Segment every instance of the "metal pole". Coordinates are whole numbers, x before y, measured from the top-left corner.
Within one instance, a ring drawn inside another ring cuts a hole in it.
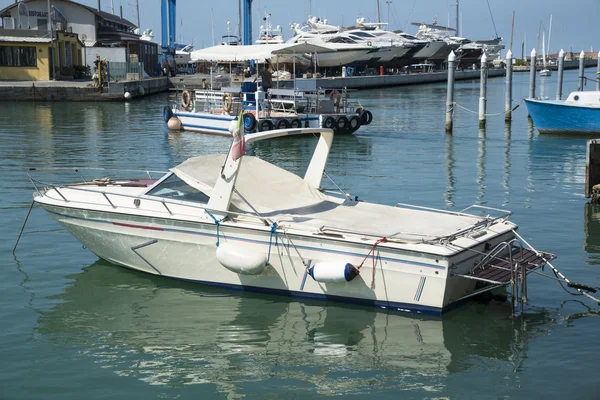
[[[598,54],[597,60],[597,65],[596,82],[596,91],[600,91],[600,52]]]
[[[558,56],[558,72],[557,89],[556,100],[561,100],[562,96],[563,77],[564,69],[564,62],[565,54],[563,50],[564,49],[561,49]]]
[[[583,91],[584,81],[584,60],[585,54],[582,50],[579,56],[579,70],[578,91]]]
[[[460,33],[459,20],[459,0],[457,0],[456,3],[456,35],[459,36],[460,36],[461,31]]]
[[[487,56],[485,52],[484,52],[481,58],[480,84],[479,112],[479,127],[484,128],[486,124],[486,108],[487,78],[488,71],[487,64]]]
[[[535,48],[534,48],[531,53],[530,70],[530,79],[529,98],[535,98],[536,78],[536,53]]]
[[[512,74],[513,70],[512,65],[512,52],[513,51],[509,50],[506,55],[506,93],[505,116],[505,121],[510,122],[512,118]]]
[[[448,75],[447,90],[446,113],[446,118],[445,125],[446,133],[452,133],[453,125],[453,118],[454,96],[454,79],[455,69],[456,55],[452,50],[448,58]]]

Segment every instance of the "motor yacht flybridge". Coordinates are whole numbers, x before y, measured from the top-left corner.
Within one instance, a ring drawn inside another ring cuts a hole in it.
[[[82,168],[72,169],[83,181],[72,184],[49,184],[32,177],[38,170],[30,169],[29,176],[36,189],[33,202],[42,206],[87,248],[101,258],[117,265],[151,274],[216,286],[369,305],[384,309],[439,314],[473,296],[498,288],[512,287],[513,311],[518,301],[527,298],[526,279],[528,274],[549,263],[555,256],[534,250],[516,233],[517,225],[509,220],[511,212],[475,205],[458,212],[401,204],[392,206],[370,203],[341,190],[335,193],[322,189],[322,177],[330,179],[325,170],[334,135],[329,129],[276,130],[240,135],[241,122],[235,131],[229,153],[194,157],[160,175],[149,172],[132,180],[130,172],[114,176],[94,169],[103,179],[89,180]],[[254,156],[245,155],[245,146],[259,141],[299,135],[315,135],[317,144],[303,178]]]

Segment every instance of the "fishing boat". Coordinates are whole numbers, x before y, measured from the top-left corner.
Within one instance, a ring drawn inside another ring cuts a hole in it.
[[[577,91],[571,93],[566,100],[532,99],[525,99],[528,111],[536,127],[540,133],[569,134],[600,134],[600,91]]]
[[[244,127],[247,132],[267,131],[274,129],[301,128],[331,128],[337,133],[352,133],[373,121],[373,114],[357,101],[350,101],[347,90],[303,90],[279,88],[274,78],[274,87],[264,91],[253,78],[234,85],[223,85],[217,90],[211,82],[210,89],[183,90],[174,103],[163,107],[163,118],[172,128],[213,134],[230,135],[229,126],[243,111]],[[302,42],[293,44],[237,46],[230,48],[226,46],[216,46],[196,52],[197,59],[233,64],[248,61],[262,61],[287,56],[294,60],[296,56],[308,52],[331,52],[331,48],[309,43]],[[295,80],[295,63],[292,68]]]
[[[531,272],[549,263],[555,256],[534,249],[516,233],[517,225],[509,221],[510,212],[481,206],[473,206],[458,212],[401,204],[392,206],[370,203],[341,189],[325,171],[334,136],[333,130],[324,129],[275,130],[244,135],[238,119],[229,153],[194,157],[164,173],[144,171],[144,176],[130,178],[132,171],[109,175],[104,171],[93,170],[103,178],[87,181],[84,168],[67,169],[80,175],[84,181],[70,184],[44,183],[32,175],[41,170],[30,169],[29,176],[36,189],[33,203],[43,207],[88,249],[101,258],[114,264],[150,274],[214,286],[367,305],[385,309],[439,315],[473,296],[499,288],[512,286],[513,305],[527,296],[526,276]],[[246,145],[275,138],[316,137],[316,144],[309,164],[302,177],[256,157],[245,154]],[[322,177],[327,177],[339,189],[335,193],[322,188]]]

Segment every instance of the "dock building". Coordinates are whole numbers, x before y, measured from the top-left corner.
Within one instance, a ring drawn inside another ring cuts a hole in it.
[[[68,0],[53,0],[51,7],[46,0],[23,0],[10,5],[0,11],[2,26],[0,30],[0,79],[21,80],[33,80],[68,79],[73,73],[85,69],[86,64],[93,71],[97,55],[115,63],[143,63],[143,68],[146,75],[153,76],[159,73],[158,62],[159,44],[141,39],[138,27],[133,23],[119,16],[101,10],[99,1],[98,9]]]

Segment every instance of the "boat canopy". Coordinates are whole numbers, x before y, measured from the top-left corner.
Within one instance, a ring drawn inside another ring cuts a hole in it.
[[[255,61],[263,62],[270,59],[277,54],[296,54],[332,52],[336,50],[332,47],[320,44],[312,44],[305,41],[300,43],[292,43],[255,45],[233,46],[219,45],[191,52],[191,62],[202,61],[234,62]]]
[[[292,224],[297,228],[303,227],[313,230],[327,227],[352,231],[364,231],[368,228],[376,236],[392,236],[409,241],[420,241],[425,237],[450,235],[464,228],[481,222],[485,219],[473,216],[432,213],[427,211],[385,206],[376,204],[350,200],[336,202],[301,177],[256,157],[244,156],[235,185],[236,191],[231,198],[229,211],[252,213],[256,210],[262,217],[275,219],[278,224]],[[209,196],[213,195],[218,175],[225,160],[225,155],[218,154],[191,158],[170,170],[189,185]],[[407,232],[402,235],[397,232]]]

